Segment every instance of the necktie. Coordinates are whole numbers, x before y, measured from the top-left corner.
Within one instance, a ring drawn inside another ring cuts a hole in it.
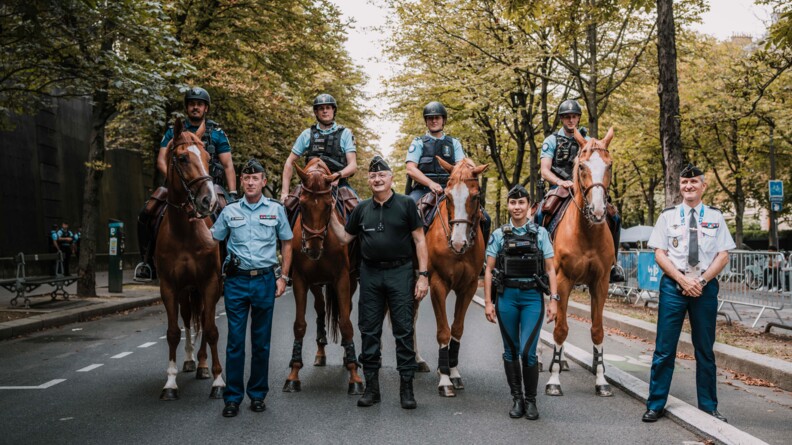
[[[696,266],[699,262],[698,242],[697,229],[697,222],[695,216],[695,209],[691,209],[690,221],[689,223],[690,231],[689,240],[688,263],[691,266]]]

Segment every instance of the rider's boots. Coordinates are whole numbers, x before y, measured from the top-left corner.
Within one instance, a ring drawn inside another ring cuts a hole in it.
[[[356,406],[363,407],[369,407],[381,401],[378,375],[379,369],[375,370],[365,370],[364,373],[366,384],[364,393],[358,401]]]
[[[611,283],[624,282],[626,280],[623,274],[623,269],[618,266],[618,260],[620,238],[621,226],[621,219],[617,212],[613,214],[608,213],[607,219],[609,228],[614,242],[615,256],[617,263],[611,268],[609,282]]]
[[[504,359],[504,367],[507,379],[513,399],[513,406],[508,415],[512,418],[522,418],[525,414],[525,401],[523,397],[521,369],[519,360],[508,361]]]
[[[413,386],[413,377],[401,376],[400,381],[400,401],[402,409],[414,409],[417,407],[417,403],[414,397]]]
[[[522,366],[525,389],[525,417],[530,420],[535,420],[539,418],[539,414],[536,404],[536,400],[539,372],[539,365],[537,363],[532,366]]]

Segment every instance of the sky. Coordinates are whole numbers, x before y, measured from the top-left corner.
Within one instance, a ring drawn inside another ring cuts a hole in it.
[[[382,40],[388,36],[376,32],[375,27],[385,25],[387,9],[374,3],[381,4],[382,0],[330,0],[340,8],[345,19],[352,19],[356,22],[348,31],[346,47],[355,63],[363,67],[369,78],[364,90],[368,97],[368,107],[373,110],[380,110],[379,114],[371,114],[367,124],[380,138],[378,148],[383,154],[388,155],[399,135],[399,122],[393,119],[388,119],[388,111],[391,106],[381,93],[384,92],[383,80],[392,74],[397,68],[376,60],[381,56]],[[767,8],[756,6],[752,0],[710,0],[710,11],[702,16],[702,23],[694,27],[700,32],[712,35],[719,39],[724,40],[735,34],[749,34],[757,38],[764,33],[770,15]],[[343,122],[343,116],[339,116],[339,121]]]

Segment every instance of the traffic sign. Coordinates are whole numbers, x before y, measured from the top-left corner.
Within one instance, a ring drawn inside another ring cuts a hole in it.
[[[775,202],[771,203],[771,208],[773,212],[781,212],[782,208],[782,203],[780,202]]]
[[[769,197],[771,202],[783,202],[784,193],[783,188],[783,181],[779,180],[770,180],[768,183],[769,193]]]

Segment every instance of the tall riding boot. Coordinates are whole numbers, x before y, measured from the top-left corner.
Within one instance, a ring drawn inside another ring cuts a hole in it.
[[[365,370],[364,373],[366,384],[364,393],[358,401],[356,406],[363,407],[369,407],[381,401],[378,374],[379,370]]]
[[[621,223],[621,219],[618,214],[612,215],[608,214],[607,219],[608,225],[614,242],[615,256],[617,263],[611,268],[609,281],[610,283],[625,282],[626,280],[621,268],[618,265],[618,258],[620,242]]]
[[[414,397],[413,386],[413,377],[408,377],[402,376],[400,379],[400,395],[401,407],[404,409],[414,409],[418,406]]]
[[[522,418],[525,414],[525,401],[523,397],[522,386],[522,378],[519,360],[509,361],[504,359],[504,366],[507,379],[513,399],[513,406],[508,415],[512,418]]]
[[[525,417],[530,420],[534,420],[538,419],[539,415],[536,404],[536,400],[539,372],[538,362],[532,366],[523,366],[523,375],[525,387]]]

